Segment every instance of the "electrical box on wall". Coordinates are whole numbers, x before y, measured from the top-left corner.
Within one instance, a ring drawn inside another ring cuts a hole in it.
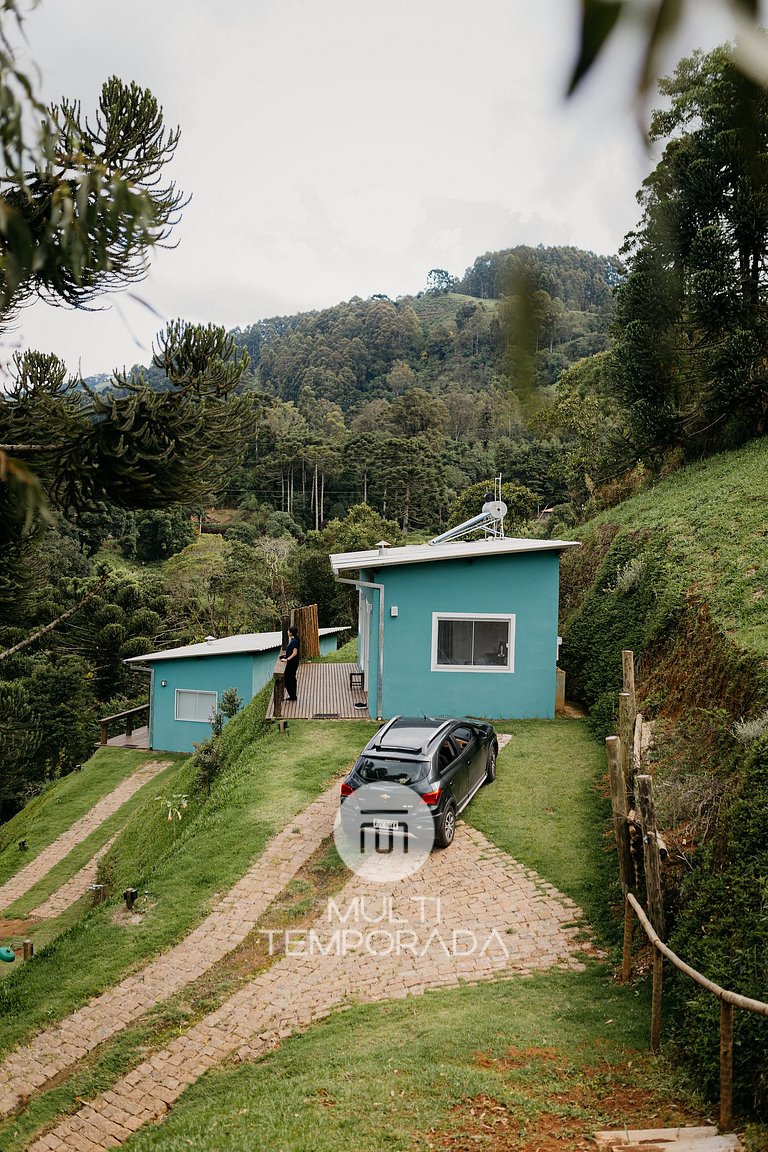
[[[390,616],[393,617],[397,617],[399,611],[397,606],[394,605],[390,607]]]

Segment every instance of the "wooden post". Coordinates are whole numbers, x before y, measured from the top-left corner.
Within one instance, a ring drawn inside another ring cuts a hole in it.
[[[29,960],[34,956],[34,950],[33,941],[30,939],[24,939],[22,946],[23,951],[22,955],[24,961]]]
[[[103,746],[107,745],[108,741],[108,728],[107,724],[102,723],[100,726],[100,744]]]
[[[652,1013],[651,1026],[651,1050],[657,1054],[660,1049],[662,996],[663,970],[663,958],[658,949],[654,948],[653,955]]]
[[[556,667],[556,685],[555,708],[556,714],[563,714],[565,710],[566,674],[563,669]]]
[[[634,753],[634,715],[632,711],[632,703],[630,693],[622,692],[619,696],[619,718],[618,735],[621,742],[621,762],[622,770],[627,789],[627,799],[630,800],[632,795],[632,782],[635,776]]]
[[[611,736],[606,739],[606,751],[608,760],[614,833],[616,842],[619,873],[623,897],[634,888],[634,870],[630,850],[629,832],[627,820],[626,786],[622,768],[621,742],[617,736]]]
[[[624,909],[624,923],[622,957],[622,982],[626,983],[630,980],[632,972],[632,948],[633,926],[634,920],[633,911],[628,901],[625,900]]]
[[[732,1123],[732,1072],[733,1050],[733,1005],[721,998],[720,1005],[720,1091],[719,1126],[721,1131],[728,1129]]]
[[[129,713],[125,718],[125,732],[126,738],[130,738],[133,733],[133,716]]]
[[[665,937],[665,923],[662,894],[660,857],[656,826],[655,809],[653,800],[652,779],[649,775],[636,775],[635,780],[636,807],[639,813],[643,831],[643,857],[646,886],[648,915],[654,929],[663,942]]]
[[[320,656],[317,605],[315,604],[293,610],[291,616],[291,623],[297,627],[299,633],[301,646],[301,660]]]
[[[631,701],[631,707],[633,715],[636,713],[636,699],[635,684],[634,661],[634,653],[630,650],[622,650],[622,657],[623,685],[623,691],[629,694]]]
[[[275,667],[274,674],[273,697],[273,715],[276,720],[282,718],[282,709],[284,694],[284,661],[278,660]]]

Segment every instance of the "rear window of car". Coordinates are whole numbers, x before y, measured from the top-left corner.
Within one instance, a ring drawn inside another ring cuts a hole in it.
[[[389,757],[364,756],[359,760],[356,771],[365,784],[380,781],[389,781],[407,785],[416,783],[427,776],[430,762],[426,761]]]

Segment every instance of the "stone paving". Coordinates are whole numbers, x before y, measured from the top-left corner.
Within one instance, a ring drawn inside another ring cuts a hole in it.
[[[6,909],[38,883],[57,864],[145,785],[169,765],[170,761],[151,761],[146,763],[125,779],[111,792],[98,801],[91,810],[41,852],[14,876],[0,887],[0,910]]]
[[[577,942],[578,928],[571,924],[580,913],[576,906],[489,843],[480,833],[461,824],[449,852],[434,852],[417,876],[402,880],[382,892],[382,886],[354,876],[310,930],[290,933],[287,954],[166,1048],[156,1052],[101,1095],[30,1145],[30,1152],[92,1151],[121,1145],[138,1128],[162,1118],[185,1088],[228,1057],[252,1059],[342,1004],[406,997],[434,989],[558,967],[581,971],[585,944]],[[272,944],[284,943],[283,932],[271,936]]]
[[[104,1040],[131,1024],[144,1012],[211,967],[258,925],[267,946],[281,953],[280,958],[218,1008],[29,1146],[30,1152],[90,1152],[123,1144],[132,1132],[163,1117],[186,1087],[227,1058],[254,1059],[342,1004],[406,997],[434,989],[558,967],[581,970],[580,955],[589,950],[575,925],[581,913],[572,902],[461,822],[450,850],[433,852],[416,875],[384,886],[354,875],[310,929],[269,933],[268,906],[329,833],[339,800],[336,783],[272,840],[262,856],[197,929],[179,945],[10,1056],[0,1068],[0,1112],[9,1113]]]
[[[59,915],[79,900],[97,879],[99,863],[108,852],[118,837],[119,831],[98,851],[76,875],[66,882],[47,899],[29,913],[30,917],[36,919],[52,919]]]
[[[70,1067],[105,1040],[134,1023],[144,1013],[202,975],[246,938],[278,895],[329,833],[338,805],[339,785],[335,783],[271,840],[264,852],[235,886],[217,904],[207,918],[182,941],[56,1025],[38,1034],[28,1045],[10,1054],[0,1067],[0,1116],[14,1111],[24,1099]]]

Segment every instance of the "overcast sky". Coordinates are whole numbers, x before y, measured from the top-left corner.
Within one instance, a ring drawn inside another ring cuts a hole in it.
[[[383,291],[393,298],[421,290],[434,266],[459,275],[482,253],[521,244],[570,244],[602,254],[616,253],[638,216],[635,194],[652,163],[637,128],[631,90],[637,43],[625,35],[578,98],[566,103],[562,95],[577,46],[578,0],[232,0],[216,5],[207,0],[43,0],[27,19],[28,55],[41,69],[41,95],[48,101],[67,95],[93,108],[104,80],[111,75],[149,87],[182,137],[169,173],[192,199],[175,234],[178,248],[153,254],[150,276],[135,290],[163,319],[124,295],[109,297],[104,313],[78,313],[37,304],[24,312],[13,343],[61,354],[70,369],[86,375],[149,361],[152,337],[164,321],[175,317],[242,327],[264,317],[321,307]],[[673,53],[712,47],[733,33],[714,1],[697,0],[695,16]]]

